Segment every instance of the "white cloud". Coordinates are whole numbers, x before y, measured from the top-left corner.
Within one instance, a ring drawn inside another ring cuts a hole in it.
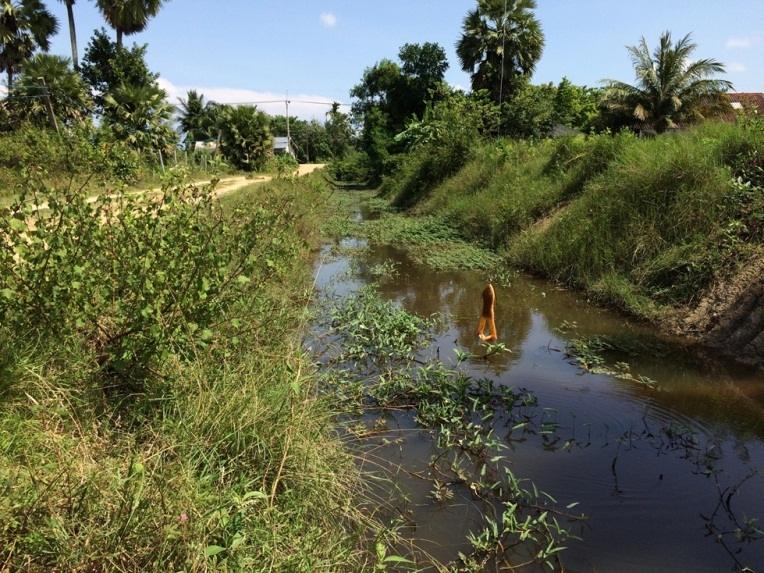
[[[5,86],[1,85],[0,86],[0,96],[5,96],[7,93],[7,89]]]
[[[286,111],[285,100],[285,94],[266,91],[197,85],[189,86],[176,85],[165,78],[161,77],[157,80],[161,88],[167,92],[170,103],[177,106],[179,98],[185,99],[189,90],[194,90],[203,95],[206,101],[212,101],[223,104],[256,104],[259,109],[271,115],[284,115]],[[315,119],[322,121],[334,101],[332,98],[311,94],[289,94],[290,104],[289,108],[290,116],[308,120]],[[342,109],[346,112],[350,109],[343,105]]]
[[[738,62],[730,62],[725,64],[726,70],[731,73],[742,73],[747,71],[747,68],[745,64]]]
[[[750,48],[757,44],[761,43],[762,39],[760,36],[747,36],[743,37],[732,37],[727,40],[726,44],[726,48],[731,49],[745,49]]]
[[[338,21],[336,15],[330,12],[325,12],[320,14],[320,20],[323,26],[327,28],[332,28],[336,26]]]

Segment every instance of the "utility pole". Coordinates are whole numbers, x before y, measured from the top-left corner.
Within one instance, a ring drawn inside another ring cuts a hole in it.
[[[58,135],[60,135],[60,131],[55,115],[51,100],[49,91],[46,83],[43,77],[37,78],[40,80],[44,89],[44,98],[46,103],[46,107],[52,127],[53,127]]]
[[[289,104],[290,102],[288,96],[288,91],[285,99],[286,111],[286,117],[287,139],[287,153],[291,148],[290,122],[289,109]]]

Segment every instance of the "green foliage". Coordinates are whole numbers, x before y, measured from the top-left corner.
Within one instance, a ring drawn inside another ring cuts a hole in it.
[[[182,130],[186,135],[185,141],[187,149],[193,149],[195,142],[207,140],[210,136],[210,114],[208,113],[207,106],[204,101],[204,96],[197,93],[196,90],[189,90],[187,96],[186,100],[179,99],[181,109],[180,124]]]
[[[14,85],[13,94],[18,100],[11,100],[13,112],[21,119],[30,121],[38,125],[50,125],[45,96],[49,95],[53,111],[60,125],[70,125],[76,122],[80,122],[90,114],[92,103],[89,93],[80,75],[70,67],[70,61],[65,58],[38,53],[25,64],[19,77]]]
[[[254,171],[262,168],[272,151],[272,142],[271,133],[268,126],[268,118],[265,114],[254,107],[242,106],[237,107],[223,106],[219,109],[218,124],[221,135],[221,150],[227,161],[237,168],[247,171]]]
[[[448,95],[450,91],[442,80],[448,66],[444,50],[438,44],[426,43],[422,44],[407,44],[402,47],[399,54],[400,64],[386,59],[365,70],[362,81],[351,89],[351,95],[355,100],[352,107],[353,118],[362,128],[358,148],[368,156],[371,175],[369,184],[373,186],[379,183],[382,176],[391,173],[395,167],[395,154],[402,150],[394,137],[405,128],[407,122],[413,119],[420,119],[425,112],[428,103],[439,101]]]
[[[382,300],[372,285],[361,289],[358,293],[344,301],[342,305],[334,309],[331,316],[333,329],[344,338],[341,360],[381,361],[398,360],[411,356],[414,351],[421,346],[428,322],[408,313],[391,302]]]
[[[130,35],[143,31],[146,27],[149,20],[157,14],[163,4],[163,0],[96,0],[96,3],[104,18],[117,33],[117,45],[121,47],[123,35]]]
[[[363,152],[355,150],[350,150],[341,159],[332,161],[329,167],[330,172],[333,178],[338,181],[359,184],[364,184],[373,179],[373,170],[369,156]]]
[[[280,154],[271,157],[266,164],[265,171],[275,173],[277,179],[290,178],[294,177],[296,175],[299,165],[296,159],[291,154]]]
[[[97,30],[94,34],[86,48],[80,71],[82,76],[92,89],[95,101],[101,111],[105,102],[105,97],[123,85],[136,86],[144,86],[155,83],[158,76],[150,71],[145,61],[147,46],[134,45],[130,48],[124,48],[111,41],[104,30]]]
[[[37,169],[36,174],[49,184],[76,188],[89,184],[134,183],[142,164],[140,156],[125,144],[115,140],[108,130],[94,130],[88,123],[62,131],[61,136],[49,129],[44,129],[28,124],[23,124],[13,131],[0,136],[0,205],[4,203],[26,180],[31,170]]]
[[[58,31],[58,21],[41,0],[0,0],[0,72],[5,72],[7,76],[7,85],[10,90],[13,86],[13,77],[17,70],[38,50],[47,51],[50,44],[50,38]]]
[[[349,115],[340,111],[340,103],[334,102],[329,112],[327,112],[325,126],[329,146],[333,159],[340,160],[344,158],[349,151],[352,142],[353,134]]]
[[[543,51],[544,37],[540,24],[533,12],[537,6],[535,0],[477,0],[477,7],[468,12],[464,20],[462,36],[457,44],[457,53],[464,71],[471,74],[473,90],[488,90],[495,102],[512,97],[517,90],[532,74]]]
[[[406,130],[396,138],[401,142],[406,142],[411,152],[403,157],[396,171],[383,182],[382,193],[393,198],[394,205],[402,207],[409,206],[425,197],[436,185],[459,170],[471,157],[481,134],[490,128],[496,117],[495,107],[480,96],[465,96],[461,94],[453,94],[447,99],[428,108],[422,121],[411,121]]]
[[[635,85],[613,80],[608,80],[605,91],[605,104],[612,117],[613,127],[624,125],[634,126],[641,130],[661,132],[703,119],[729,110],[729,102],[724,96],[725,92],[732,88],[731,82],[711,77],[725,72],[724,64],[710,58],[694,59],[693,54],[698,45],[692,43],[690,33],[673,44],[671,34],[668,30],[661,35],[658,46],[652,54],[644,37],[639,45],[628,48],[635,70],[637,81]]]
[[[330,160],[332,156],[332,151],[326,126],[315,120],[309,121],[291,117],[289,122],[291,140],[297,156],[297,160],[301,163],[320,163]],[[286,116],[269,116],[269,126],[271,133],[275,136],[287,137]]]
[[[280,238],[275,225],[288,217],[283,211],[259,212],[242,221],[229,221],[214,202],[210,188],[167,188],[159,199],[150,201],[121,194],[103,195],[91,201],[77,191],[50,190],[30,182],[30,194],[23,195],[3,214],[0,231],[3,243],[0,314],[3,324],[36,338],[59,339],[78,335],[94,350],[101,369],[126,382],[140,381],[167,352],[186,353],[196,344],[208,344],[215,335],[213,328],[243,291],[260,285],[279,270],[275,262],[293,248]],[[260,267],[259,259],[270,263]]]
[[[76,197],[55,206],[43,222],[50,228],[57,214],[67,214],[60,240],[45,230],[53,240],[48,277],[68,278],[53,295],[59,303],[77,298],[93,309],[100,304],[102,318],[79,327],[77,320],[90,321],[97,313],[55,310],[54,316],[64,316],[61,326],[16,316],[12,323],[0,319],[0,395],[0,560],[12,569],[48,570],[205,571],[214,570],[265,572],[270,569],[308,573],[317,567],[329,571],[358,571],[364,567],[352,538],[361,518],[353,512],[353,493],[358,490],[357,470],[335,434],[329,402],[316,396],[316,380],[297,340],[300,323],[311,278],[304,258],[299,256],[315,224],[324,193],[318,181],[279,182],[242,197],[228,196],[222,213],[205,190],[167,191],[178,205],[115,198],[101,220]],[[146,325],[137,296],[159,303],[159,311],[185,308],[190,296],[199,303],[188,317],[165,314],[162,324],[180,349],[153,363],[154,374],[133,395],[125,396],[97,363],[100,337],[88,337],[89,327],[112,329],[113,309],[132,300],[137,305],[123,317]],[[77,280],[65,265],[80,255],[62,251],[65,241],[73,241],[73,211],[81,215],[82,246],[96,236],[119,234],[108,217],[122,220],[136,235],[122,234],[132,246],[106,243],[89,253],[87,275]],[[228,301],[226,313],[206,329],[190,322],[195,313],[219,314],[222,297]],[[245,275],[225,263],[244,256],[247,246],[257,243],[259,254],[249,258],[250,273]],[[3,299],[3,309],[36,313],[33,294],[27,293],[28,309]],[[213,261],[213,269],[202,265],[193,276],[187,250],[197,253],[197,262]],[[43,337],[41,329],[75,329],[71,336]],[[162,277],[174,257],[179,259],[178,278]],[[96,296],[121,284],[124,291],[110,301]],[[92,299],[75,294],[98,283]],[[243,278],[221,286],[222,274]],[[10,327],[23,322],[39,336],[29,331]],[[2,259],[4,282],[8,276],[7,258]],[[207,288],[224,286],[228,295]],[[131,276],[118,276],[120,266]]]
[[[104,97],[104,122],[110,129],[115,138],[140,151],[156,149],[165,150],[176,145],[177,135],[169,123],[172,109],[166,101],[166,92],[153,83],[143,85],[131,84],[121,84]]]

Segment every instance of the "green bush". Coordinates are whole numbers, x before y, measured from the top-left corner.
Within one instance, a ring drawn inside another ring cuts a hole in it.
[[[152,200],[120,193],[100,196],[91,201],[76,191],[57,191],[40,186],[3,211],[0,221],[0,239],[7,247],[0,256],[0,322],[35,339],[62,339],[79,336],[95,353],[96,360],[105,373],[130,383],[142,380],[160,358],[171,352],[182,355],[198,344],[208,344],[215,336],[214,329],[228,308],[247,289],[256,288],[278,270],[276,261],[294,248],[282,239],[276,224],[290,217],[282,208],[259,211],[241,221],[227,218],[213,199],[211,187],[166,188],[161,196]]]

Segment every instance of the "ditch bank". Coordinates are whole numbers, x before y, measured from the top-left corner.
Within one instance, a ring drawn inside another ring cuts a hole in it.
[[[396,173],[385,181],[381,193],[413,215],[438,217],[471,243],[494,249],[513,266],[587,293],[591,299],[645,320],[667,332],[677,333],[749,363],[764,364],[764,330],[761,271],[764,248],[764,122],[753,120],[730,124],[708,123],[688,131],[641,140],[630,134],[579,136],[536,142],[502,140],[480,144],[461,166],[437,164],[438,152],[424,147],[410,152]]]

